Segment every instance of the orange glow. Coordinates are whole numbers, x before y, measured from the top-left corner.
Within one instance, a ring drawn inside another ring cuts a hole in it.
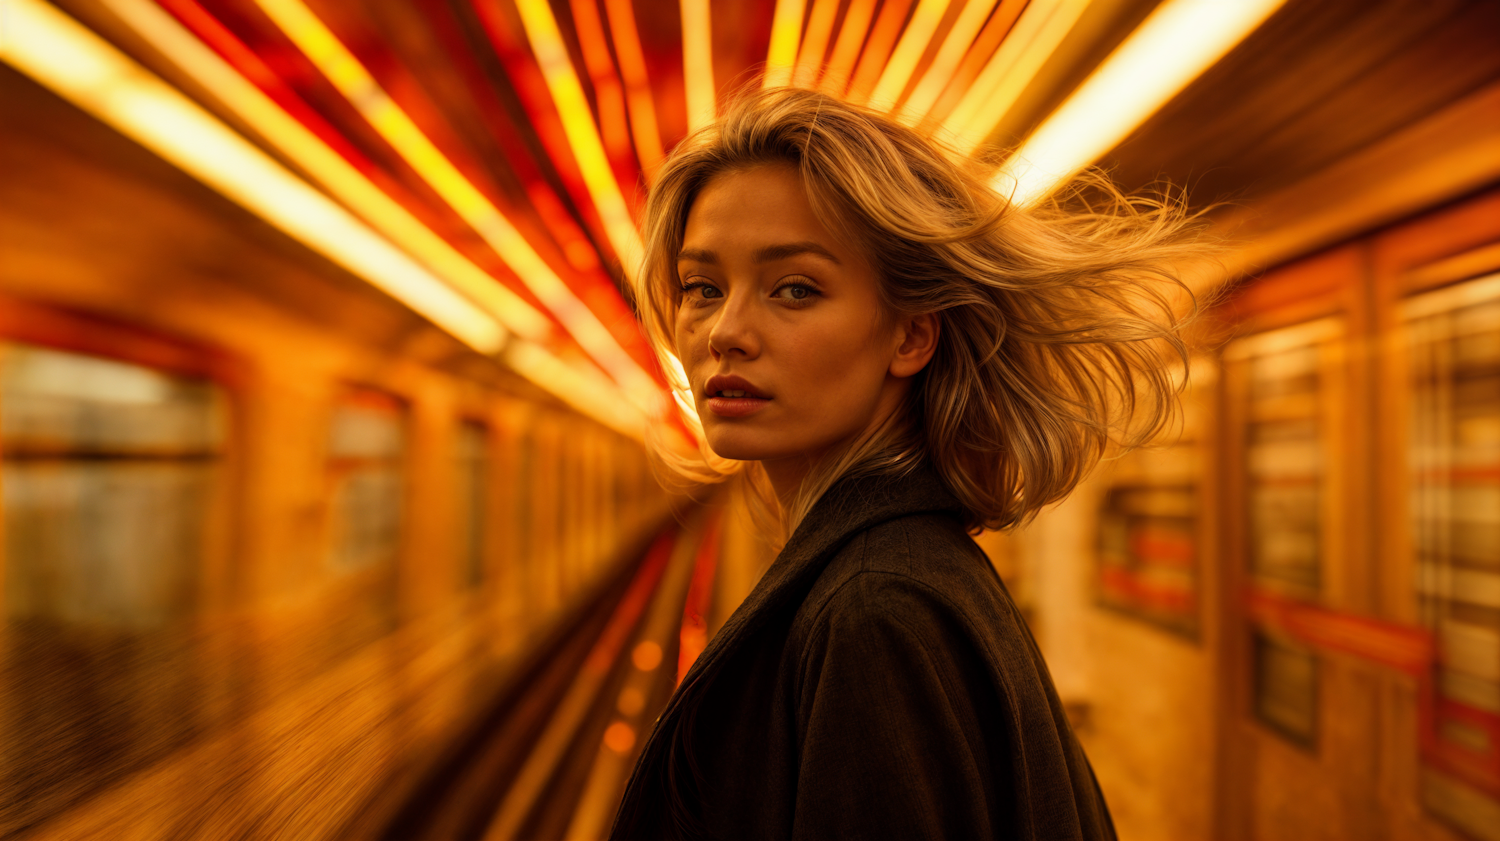
[[[790,83],[793,69],[797,59],[801,32],[806,4],[805,0],[777,0],[772,26],[772,31],[766,64],[764,88],[784,86]]]
[[[1071,30],[1091,0],[1062,0],[1057,3],[1029,3],[1011,32],[944,123],[960,153],[969,154],[982,143],[1014,104],[1044,64]]]
[[[906,15],[912,4],[912,0],[885,0],[860,54],[857,67],[850,81],[845,95],[852,101],[860,102],[865,101],[876,83],[905,22]]]
[[[607,728],[604,737],[604,743],[609,749],[622,754],[628,752],[636,743],[636,734],[634,729],[622,721],[616,721]]]
[[[876,0],[852,0],[846,11],[833,52],[822,74],[821,86],[825,91],[837,95],[844,95],[874,14]]]
[[[1285,0],[1243,0],[1230,4],[1171,0],[1158,8],[1085,81],[1053,115],[1047,119],[1004,166],[993,185],[1021,205],[1034,202],[1108,151],[1269,17]]]
[[[952,79],[955,70],[973,43],[981,28],[994,11],[1000,0],[969,0],[947,35],[935,58],[901,108],[899,118],[910,124],[919,123]]]
[[[629,716],[637,715],[644,709],[646,701],[645,696],[641,690],[632,686],[627,686],[621,693],[617,702],[617,709],[622,715]]]
[[[648,640],[640,643],[634,648],[631,655],[632,661],[637,669],[648,672],[654,670],[660,666],[663,658],[663,652],[661,647],[658,643]]]
[[[49,5],[35,0],[6,0],[6,37],[0,40],[0,57],[114,128],[334,262],[386,292],[476,350],[489,354],[501,350],[507,331],[494,316],[480,309],[370,228],[170,86]]]
[[[636,26],[635,13],[630,0],[604,0],[617,57],[625,85],[636,151],[644,174],[649,184],[663,159],[664,154],[647,67]]]
[[[815,84],[820,72],[839,5],[838,0],[816,0],[809,19],[791,84],[798,87],[809,87]]]
[[[951,6],[953,0],[920,0],[916,10],[905,28],[868,101],[872,106],[887,110],[893,109],[908,85],[918,63],[930,45],[934,33]]]
[[[711,123],[716,115],[716,90],[712,57],[712,32],[709,0],[681,0],[684,77],[689,132],[695,131]]]

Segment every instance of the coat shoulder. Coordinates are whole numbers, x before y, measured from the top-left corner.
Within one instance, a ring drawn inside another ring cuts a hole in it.
[[[794,642],[818,638],[833,625],[850,627],[898,624],[923,637],[966,637],[992,658],[1009,659],[1029,654],[1018,611],[987,558],[954,517],[937,514],[902,517],[881,523],[856,535],[835,554],[804,600],[791,629]]]
[[[820,610],[833,600],[842,605],[856,593],[864,595],[926,594],[963,611],[1009,605],[1009,598],[988,559],[954,517],[938,514],[899,517],[872,527],[856,535],[835,554],[808,595],[803,607]]]

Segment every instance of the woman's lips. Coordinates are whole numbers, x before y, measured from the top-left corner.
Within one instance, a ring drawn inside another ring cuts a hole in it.
[[[753,397],[749,396],[731,397],[714,396],[707,399],[707,406],[712,413],[720,417],[731,418],[746,417],[760,411],[771,402],[769,398]]]
[[[762,410],[772,400],[763,391],[744,378],[734,374],[719,374],[710,378],[704,387],[709,410],[717,416],[725,418],[740,418],[752,415]]]

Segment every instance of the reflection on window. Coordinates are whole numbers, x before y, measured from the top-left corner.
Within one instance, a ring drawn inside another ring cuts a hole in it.
[[[477,588],[483,582],[487,518],[486,513],[488,462],[486,445],[487,433],[485,427],[474,423],[465,423],[460,426],[455,444],[455,467],[458,483],[457,502],[462,520],[460,527],[460,555],[465,586]]]
[[[330,465],[334,486],[334,533],[329,560],[336,571],[348,572],[395,563],[400,547],[400,526],[403,490],[402,457],[405,448],[404,411],[399,401],[377,392],[359,392],[349,395],[335,407],[331,425],[329,447]]]
[[[204,565],[206,528],[224,436],[220,392],[209,383],[107,359],[23,345],[0,346],[0,500],[4,515],[3,578],[6,644],[0,661],[9,704],[0,711],[0,789],[9,808],[0,811],[0,836],[46,818],[128,770],[165,754],[193,737],[200,691],[189,630]]]
[[[1491,276],[1411,298],[1405,311],[1412,384],[1410,458],[1414,541],[1422,619],[1437,639],[1438,657],[1430,732],[1424,738],[1423,800],[1436,812],[1464,828],[1493,827],[1492,815],[1500,813],[1500,616],[1500,276]]]

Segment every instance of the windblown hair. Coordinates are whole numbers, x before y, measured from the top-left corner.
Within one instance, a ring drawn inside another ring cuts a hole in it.
[[[774,88],[738,99],[718,121],[687,138],[663,165],[647,202],[644,260],[635,291],[646,332],[661,359],[670,359],[681,292],[676,266],[689,211],[700,190],[714,177],[763,165],[790,165],[799,171],[814,211],[828,228],[860,246],[878,272],[883,302],[896,315],[936,314],[941,326],[935,355],[913,382],[904,411],[814,467],[798,493],[778,514],[787,535],[828,487],[848,473],[899,473],[930,462],[963,505],[969,529],[1014,527],[1070,493],[1115,442],[1129,448],[1153,438],[1173,421],[1188,352],[1180,333],[1190,296],[1173,267],[1203,254],[1192,219],[1176,201],[1124,197],[1103,178],[1093,177],[1061,198],[1022,208],[991,187],[977,166],[884,115],[808,90]],[[724,478],[749,466],[747,478],[773,511],[776,504],[759,464],[721,460],[704,445],[701,459],[685,459],[658,445],[657,454],[673,470],[697,480]],[[672,385],[692,405],[687,382]]]

